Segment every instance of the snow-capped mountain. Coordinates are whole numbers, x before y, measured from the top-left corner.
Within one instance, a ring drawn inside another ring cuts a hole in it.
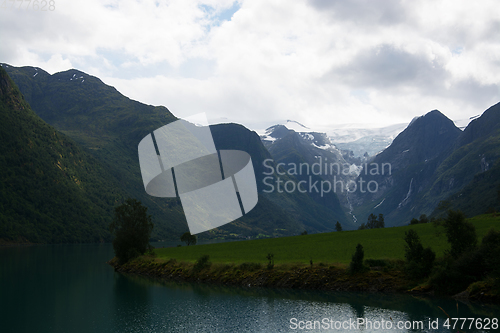
[[[329,129],[327,134],[332,142],[340,149],[345,150],[352,151],[355,157],[361,157],[366,155],[373,156],[382,151],[390,145],[395,138],[400,133],[409,125],[405,123],[401,123],[378,128],[364,128],[354,125],[346,125],[335,128]]]
[[[362,160],[366,152],[370,157],[375,155],[390,145],[396,136],[406,128],[407,124],[397,124],[379,128],[369,128],[367,124],[365,129],[358,124],[344,124],[334,128],[322,129],[313,129],[293,120],[288,120],[280,124],[272,126],[262,131],[257,131],[265,145],[268,146],[276,140],[284,136],[289,130],[293,130],[316,147],[323,149],[337,149],[352,157]]]
[[[288,130],[292,130],[298,133],[305,138],[311,137],[311,143],[324,149],[334,146],[340,150],[354,158],[358,158],[362,161],[366,157],[373,157],[389,146],[393,141],[409,124],[407,123],[402,123],[381,127],[374,127],[369,124],[342,124],[329,128],[312,128],[293,120],[287,120],[280,124],[272,126],[263,131],[257,131],[266,146],[285,135]],[[459,129],[464,130],[471,121],[481,116],[479,115],[468,118],[453,121]],[[317,139],[325,143],[319,145]],[[329,142],[325,140],[324,135],[328,138]],[[282,126],[281,130],[277,126]],[[415,117],[412,121],[419,118]]]

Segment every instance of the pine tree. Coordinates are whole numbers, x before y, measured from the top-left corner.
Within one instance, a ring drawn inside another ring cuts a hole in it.
[[[335,227],[336,231],[338,232],[342,231],[342,225],[338,222],[340,221],[337,221]]]

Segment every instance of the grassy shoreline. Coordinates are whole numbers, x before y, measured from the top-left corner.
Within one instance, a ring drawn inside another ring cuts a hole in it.
[[[209,283],[235,286],[284,288],[318,290],[343,291],[396,292],[405,292],[415,285],[399,270],[390,270],[377,267],[364,273],[350,275],[346,265],[327,265],[323,264],[308,266],[301,264],[282,264],[274,266],[273,269],[267,269],[265,265],[258,263],[226,264],[222,263],[213,263],[208,267],[197,269],[195,264],[187,262],[179,262],[174,259],[168,261],[151,256],[141,256],[125,264],[118,266],[115,258],[109,262],[118,272],[136,274],[150,277],[177,281]]]
[[[347,231],[264,239],[190,246],[163,248],[158,248],[154,250],[158,257],[168,260],[174,258],[179,261],[194,262],[203,255],[209,255],[212,262],[217,263],[232,263],[239,264],[245,262],[267,263],[266,255],[273,252],[275,264],[294,263],[303,263],[309,265],[311,259],[315,263],[323,262],[328,264],[349,263],[358,243],[362,243],[365,253],[365,259],[381,259],[404,260],[404,238],[406,230],[413,229],[418,233],[424,247],[430,246],[440,258],[449,247],[443,227],[436,227],[432,223],[399,227],[353,231]],[[494,216],[490,214],[475,217],[467,220],[474,224],[479,242],[491,227],[500,230],[500,216]]]
[[[249,287],[264,287],[342,291],[388,292],[422,294],[434,294],[424,280],[417,281],[408,276],[404,271],[404,233],[410,229],[417,231],[425,247],[430,246],[440,258],[449,247],[444,232],[444,228],[430,224],[421,224],[403,227],[339,232],[247,241],[155,249],[153,256],[141,256],[119,267],[114,259],[109,262],[119,272],[136,274],[169,280],[234,285]],[[499,295],[492,291],[491,283],[486,280],[471,285],[461,297],[478,300],[499,302]],[[500,217],[492,215],[481,215],[467,220],[474,223],[479,242],[490,228],[500,229]],[[364,246],[366,272],[351,275],[348,270],[348,264],[358,242]],[[196,261],[207,254],[211,261],[203,266],[197,265]],[[268,269],[268,260],[266,256],[270,253],[274,254],[274,268]]]

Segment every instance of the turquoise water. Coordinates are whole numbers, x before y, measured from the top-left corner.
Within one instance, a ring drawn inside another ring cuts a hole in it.
[[[243,288],[164,282],[116,273],[105,262],[114,256],[110,244],[93,245],[60,245],[0,248],[0,332],[336,332],[340,331],[359,332],[438,332],[449,331],[441,327],[447,317],[439,306],[452,317],[487,318],[500,318],[500,309],[496,307],[466,304],[447,299],[421,299],[405,295],[308,292],[287,290]],[[346,323],[361,318],[372,321],[372,327],[346,327]],[[405,324],[423,322],[425,329],[397,329],[398,322]],[[429,329],[429,321],[439,320],[439,329]],[[316,329],[306,329],[309,320],[311,326],[316,321]],[[380,327],[383,319],[386,326]]]

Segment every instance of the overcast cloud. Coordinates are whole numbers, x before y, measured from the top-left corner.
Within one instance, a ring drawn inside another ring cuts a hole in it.
[[[229,0],[175,0],[169,1],[105,0],[56,0],[53,12],[27,9],[28,1],[19,1],[0,10],[0,61],[16,66],[36,66],[53,73],[73,68],[95,75],[130,98],[149,104],[167,106],[176,116],[185,117],[204,110],[211,119],[223,118],[257,129],[291,118],[312,127],[326,127],[344,123],[371,123],[383,125],[409,121],[416,116],[437,108],[454,120],[475,116],[500,100],[500,7],[496,1],[345,1],[313,0],[309,1]]]

